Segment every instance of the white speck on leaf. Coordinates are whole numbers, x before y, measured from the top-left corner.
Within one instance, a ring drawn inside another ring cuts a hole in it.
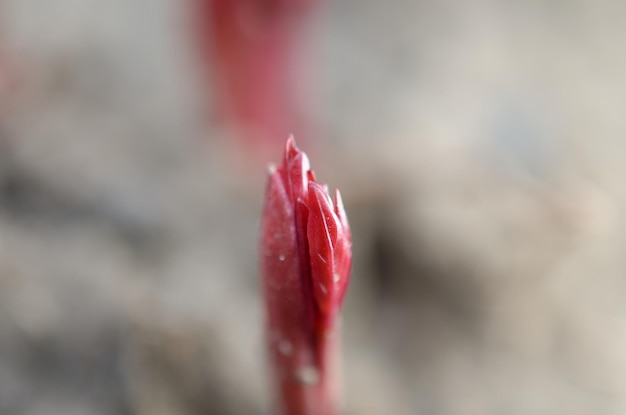
[[[327,293],[327,289],[324,285],[320,283],[319,286],[322,292],[322,293],[326,295]]]
[[[293,350],[293,347],[291,343],[287,340],[280,340],[278,344],[278,349],[281,354],[286,356],[290,356]]]
[[[295,375],[297,380],[302,383],[308,385],[312,385],[316,384],[319,380],[320,375],[318,370],[312,366],[306,366],[301,368],[297,371]]]

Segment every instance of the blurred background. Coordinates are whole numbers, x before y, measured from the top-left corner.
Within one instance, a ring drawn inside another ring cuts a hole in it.
[[[343,317],[345,414],[491,415],[626,414],[626,229],[624,225],[626,161],[626,6],[622,1],[244,0],[3,0],[0,4],[0,413],[8,415],[135,415],[272,414],[266,382],[257,264],[257,235],[267,162],[279,160],[283,141],[291,131],[310,156],[319,179],[341,189],[354,235],[354,269]]]

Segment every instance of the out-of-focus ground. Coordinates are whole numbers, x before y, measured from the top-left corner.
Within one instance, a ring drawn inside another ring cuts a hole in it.
[[[626,8],[621,1],[345,1],[329,1],[311,28],[314,96],[309,109],[322,150],[310,155],[320,179],[342,189],[354,236],[355,264],[344,316],[344,374],[347,414],[508,415],[626,414],[626,229],[624,225],[626,161]],[[205,96],[186,28],[184,2],[161,0],[3,0],[0,11],[2,55],[17,85],[0,105],[0,413],[8,415],[123,415],[272,414],[267,393],[256,265],[258,218],[262,199],[263,173],[235,168],[217,137],[225,136],[199,107]]]

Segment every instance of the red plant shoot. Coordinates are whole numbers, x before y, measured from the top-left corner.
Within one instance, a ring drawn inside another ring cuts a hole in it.
[[[271,168],[261,223],[261,274],[265,300],[267,324],[267,338],[276,394],[283,415],[335,415],[337,411],[337,394],[338,315],[348,284],[351,267],[351,235],[339,191],[335,191],[335,202],[331,200],[327,186],[317,183],[306,154],[295,147],[293,137],[288,137],[282,165]]]

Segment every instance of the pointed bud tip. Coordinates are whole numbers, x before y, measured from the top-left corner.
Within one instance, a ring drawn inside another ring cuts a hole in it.
[[[293,134],[292,134],[287,137],[287,139],[285,143],[284,153],[285,165],[287,165],[290,161],[294,159],[298,153],[302,152],[297,148]]]
[[[327,211],[332,211],[332,201],[329,194],[327,185],[311,181],[309,184],[309,195],[314,197],[314,199],[310,201],[320,203],[321,208]]]
[[[335,199],[334,210],[342,226],[346,236],[351,243],[351,235],[348,221],[342,198],[339,189],[335,189]]]

